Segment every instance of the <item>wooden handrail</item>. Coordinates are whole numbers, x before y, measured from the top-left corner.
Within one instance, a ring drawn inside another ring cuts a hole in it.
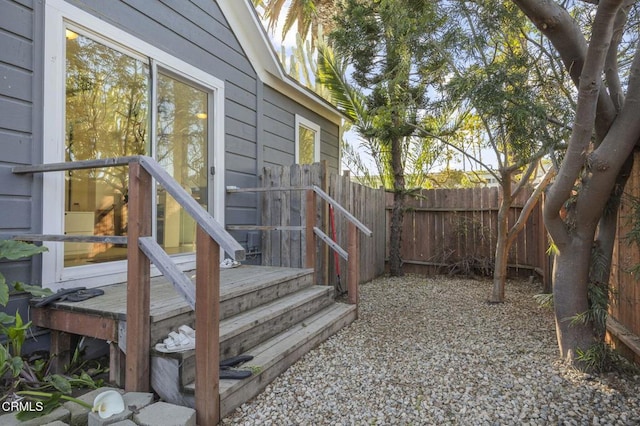
[[[334,207],[334,209],[342,213],[345,218],[355,225],[360,231],[368,237],[372,237],[373,232],[348,211],[340,204],[326,193],[322,189],[315,185],[313,185],[313,191],[317,194],[328,203]]]
[[[235,260],[245,260],[245,249],[225,230],[223,226],[195,201],[195,199],[182,188],[157,161],[150,157],[141,155],[114,158],[53,163],[38,165],[16,166],[11,169],[14,174],[39,173],[124,166],[134,163],[140,163],[153,178],[161,184],[165,189],[214,240],[218,242],[223,250]]]
[[[309,186],[300,186],[278,187],[266,187],[244,188],[240,188],[228,186],[225,190],[229,193],[263,192],[276,191],[300,191],[312,189],[318,195],[342,214],[368,237],[372,237],[373,233],[370,229],[348,211],[338,202],[316,185]]]
[[[315,244],[316,236],[320,238],[326,245],[348,262],[348,281],[347,286],[349,303],[358,305],[359,259],[359,241],[357,235],[357,229],[370,238],[373,234],[372,231],[335,200],[319,187],[315,185],[307,186],[263,187],[247,188],[229,187],[225,188],[228,193],[236,193],[282,191],[307,191],[305,227],[277,226],[237,226],[232,229],[273,230],[296,230],[303,227],[306,233],[306,260],[305,264],[307,268],[314,268],[316,255]],[[315,226],[316,194],[340,213],[348,220],[347,227],[347,250],[343,249],[338,243],[334,241],[320,229]]]
[[[201,226],[203,230],[221,246],[221,248],[235,260],[245,260],[245,250],[225,229],[220,223],[216,220],[204,209],[198,204],[196,200],[181,187],[157,161],[149,157],[141,156],[139,162],[191,216]]]
[[[138,343],[150,341],[150,265],[152,261],[196,312],[196,388],[195,395],[197,424],[214,425],[220,421],[219,388],[219,327],[220,273],[218,262],[221,248],[236,260],[245,260],[245,249],[164,170],[155,159],[145,156],[128,156],[116,158],[13,167],[12,172],[18,174],[52,172],[120,166],[129,166],[129,231],[126,237],[117,236],[13,235],[31,241],[62,241],[109,242],[127,245],[127,351],[125,389],[131,391],[149,391],[149,347]],[[196,286],[180,271],[172,260],[151,235],[151,207],[152,179],[156,180],[197,222],[196,255]]]

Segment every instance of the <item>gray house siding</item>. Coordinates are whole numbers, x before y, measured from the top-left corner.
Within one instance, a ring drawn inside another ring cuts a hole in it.
[[[256,186],[257,97],[256,90],[258,84],[257,75],[247,58],[217,4],[210,0],[176,1],[125,0],[121,1],[85,0],[75,0],[73,4],[153,45],[157,46],[176,57],[214,75],[225,82],[225,170],[215,173],[225,173],[225,184],[243,187]],[[228,224],[242,224],[255,223],[257,217],[256,208],[256,196],[249,200],[244,197],[227,198],[225,217]],[[246,233],[236,232],[233,236],[242,244],[246,244]]]
[[[225,169],[215,173],[224,173],[226,186],[258,187],[258,172],[266,164],[290,165],[294,162],[295,118],[296,112],[321,126],[321,152],[331,171],[338,171],[338,149],[339,127],[270,87],[262,83],[215,0],[172,1],[168,0],[66,0],[71,4],[196,67],[210,73],[225,83]],[[14,165],[42,163],[42,139],[44,76],[44,36],[45,0],[0,0],[0,233],[41,232],[42,217],[41,176],[15,176],[10,171]],[[257,194],[226,194],[225,221],[229,224],[255,224],[260,220]],[[3,263],[2,270],[9,279],[40,283],[40,262],[35,261]],[[233,232],[234,238],[246,245],[246,232]]]
[[[298,114],[320,126],[321,130],[320,140],[321,144],[321,159],[326,160],[329,172],[337,172],[339,168],[339,150],[338,146],[339,136],[339,127],[335,124],[311,110],[303,106],[270,87],[265,85],[264,89],[263,126],[262,136],[258,143],[262,146],[264,166],[275,165],[289,165],[294,163],[295,155],[295,114]]]
[[[31,176],[18,176],[11,173],[11,168],[17,165],[28,164],[41,161],[41,149],[38,144],[42,136],[42,111],[40,107],[42,96],[42,58],[40,53],[42,44],[42,3],[30,0],[0,0],[0,218],[0,233],[41,232],[42,205],[39,195],[41,193],[40,178]],[[20,281],[35,284],[40,284],[40,263],[38,258],[26,261],[2,262],[2,271],[8,282]],[[12,297],[5,311],[13,315],[17,311],[27,319],[28,298],[23,293]],[[29,351],[29,341],[25,350]]]

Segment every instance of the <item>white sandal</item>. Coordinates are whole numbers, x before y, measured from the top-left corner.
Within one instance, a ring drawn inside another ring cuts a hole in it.
[[[167,353],[174,353],[183,352],[189,350],[195,349],[195,332],[192,338],[187,334],[183,332],[178,333],[173,331],[169,333],[168,338],[165,338],[163,342],[155,345],[155,349],[160,352]]]
[[[241,264],[240,262],[233,260],[229,258],[225,258],[220,264],[220,268],[225,269],[235,268],[240,266]]]

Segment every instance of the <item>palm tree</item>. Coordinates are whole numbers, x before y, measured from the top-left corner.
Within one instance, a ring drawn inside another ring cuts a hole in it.
[[[333,18],[335,17],[337,9],[337,4],[336,0],[253,0],[254,6],[259,7],[263,10],[262,14],[264,19],[268,21],[268,30],[274,32],[277,27],[284,9],[282,8],[287,7],[285,18],[283,23],[281,36],[283,40],[287,33],[297,24],[297,32],[304,40],[310,35],[313,41],[317,38],[319,27],[323,28],[323,32],[328,33],[333,29],[334,25]]]

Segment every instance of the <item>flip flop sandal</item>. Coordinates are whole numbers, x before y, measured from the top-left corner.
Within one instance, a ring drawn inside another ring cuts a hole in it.
[[[221,368],[224,367],[235,367],[239,365],[248,361],[252,360],[254,357],[250,355],[240,355],[238,356],[233,357],[220,361],[220,363],[219,364]]]
[[[227,368],[221,368],[219,372],[219,378],[222,379],[241,380],[252,376],[252,372],[247,370],[234,370]]]
[[[104,291],[97,288],[91,289],[79,290],[75,292],[66,295],[64,299],[65,301],[74,302],[78,302],[86,300],[97,296],[104,295]]]
[[[55,302],[64,300],[68,295],[82,290],[86,290],[86,287],[75,287],[77,288],[64,289],[60,289],[54,294],[43,298],[33,305],[36,307],[43,307]]]

